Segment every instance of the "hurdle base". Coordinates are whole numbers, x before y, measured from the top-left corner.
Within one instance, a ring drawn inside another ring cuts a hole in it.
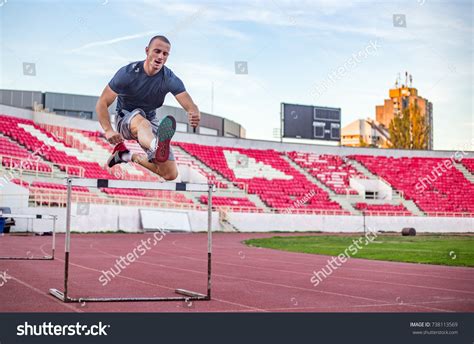
[[[190,297],[195,297],[204,298],[208,296],[200,293],[190,291],[183,289],[177,289],[176,288],[175,293],[183,295]]]
[[[51,295],[64,302],[73,302],[77,303],[90,302],[142,302],[149,301],[147,302],[162,301],[205,301],[211,299],[207,295],[183,289],[176,289],[175,291],[176,293],[185,296],[167,297],[115,297],[91,298],[87,297],[83,298],[77,298],[65,297],[63,292],[57,289],[52,289],[48,290]]]
[[[0,260],[54,260],[54,257],[50,256],[46,256],[42,257],[0,257]]]
[[[56,289],[53,288],[49,290],[49,293],[53,296],[64,302],[67,302],[64,297],[64,293]]]

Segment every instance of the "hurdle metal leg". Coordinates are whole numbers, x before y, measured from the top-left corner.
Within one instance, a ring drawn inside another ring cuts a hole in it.
[[[176,293],[189,296],[195,295],[199,295],[199,297],[205,297],[204,300],[211,300],[211,284],[212,250],[212,196],[213,186],[209,184],[208,193],[208,217],[207,240],[207,294],[205,295],[199,294],[182,289],[176,289]]]
[[[68,287],[70,250],[71,230],[71,199],[72,187],[75,181],[74,179],[68,177],[67,181],[66,226],[65,251],[64,289],[64,292],[53,288],[49,290],[50,294],[64,302],[133,302],[156,301],[188,301],[211,300],[211,268],[212,232],[212,199],[213,185],[207,185],[208,199],[208,217],[207,240],[208,261],[207,264],[207,293],[204,294],[184,289],[175,289],[175,293],[183,296],[165,297],[70,297]],[[79,180],[79,185],[93,187],[92,180]],[[97,182],[97,187],[105,187],[109,186],[108,180],[99,180]],[[174,185],[176,190],[186,190],[186,183],[178,183]],[[150,182],[136,182],[144,189],[150,189]],[[171,190],[169,185],[173,183],[166,183],[160,189]],[[115,187],[120,187],[122,181],[114,181],[114,185],[118,185]],[[188,191],[198,191],[199,189],[192,189]]]
[[[56,227],[57,215],[54,215],[53,224],[53,230],[52,247],[52,255],[51,257],[54,261],[55,254],[56,236]]]
[[[211,298],[211,270],[212,266],[211,262],[212,258],[212,196],[213,186],[209,184],[208,199],[208,277],[207,294],[209,301]]]

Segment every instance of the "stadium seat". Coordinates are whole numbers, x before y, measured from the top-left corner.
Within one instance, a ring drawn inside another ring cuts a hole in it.
[[[372,215],[395,216],[408,216],[413,215],[401,204],[396,205],[388,204],[369,204],[361,202],[355,203],[355,208],[361,211],[364,211],[365,214]]]
[[[291,159],[313,176],[322,182],[337,194],[343,195],[347,194],[358,195],[357,191],[351,188],[349,184],[350,178],[366,178],[363,174],[357,171],[348,161],[344,161],[340,156],[324,154],[322,155],[311,153],[296,152],[292,151],[287,153],[288,157]]]
[[[245,197],[230,197],[214,196],[212,199],[212,203],[213,207],[230,209],[234,211],[241,212],[250,212],[248,211],[257,212],[263,212],[263,210],[256,207],[256,205]],[[207,205],[208,201],[208,197],[206,195],[202,195],[199,199],[202,204]]]
[[[180,142],[176,143],[184,150],[242,189],[244,189],[250,194],[257,194],[267,206],[281,212],[290,209],[330,211],[337,211],[344,212],[337,202],[331,201],[328,194],[316,185],[307,180],[304,176],[293,168],[287,161],[282,158],[281,153],[271,150],[264,150],[222,147],[218,146],[207,146]]]
[[[328,193],[309,180],[285,159],[285,155],[338,195],[357,194],[349,185],[350,178],[366,178],[351,164],[351,160],[357,161],[401,193],[405,199],[412,200],[424,213],[461,214],[474,215],[474,185],[455,166],[441,173],[434,171],[445,159],[439,158],[405,157],[397,158],[386,156],[354,155],[346,157],[335,155],[291,151],[287,153],[268,149],[249,149],[237,147],[209,146],[194,143],[174,142],[176,162],[187,165],[221,188],[235,187],[241,189],[241,193],[257,195],[268,207],[277,212],[333,212],[339,214],[349,214],[331,199]],[[104,166],[112,148],[100,132],[60,127],[55,125],[37,124],[30,120],[0,114],[0,149],[1,165],[5,168],[20,168],[25,171],[51,173],[54,166],[70,175],[90,178],[159,181],[159,177],[137,164],[124,164],[114,168],[113,172]],[[92,192],[86,189],[75,189],[75,194],[81,194],[98,203],[116,201],[122,204],[143,204],[144,200],[161,205],[167,203],[173,206],[202,206],[208,202],[205,195],[195,203],[180,193],[122,189],[104,189]],[[54,204],[63,204],[65,195],[65,187],[59,181],[50,183],[37,181],[30,183],[18,179],[13,182],[30,189],[35,198],[46,193],[55,197]],[[227,197],[217,196],[214,206],[263,211],[246,197],[240,195]],[[370,213],[385,212],[411,215],[402,205],[378,204],[368,205],[360,201],[355,207]],[[126,145],[133,153],[144,153],[138,143],[127,140]],[[460,161],[467,170],[474,174],[474,159],[465,158]]]
[[[440,169],[446,159],[440,158],[404,157],[398,158],[382,156],[376,156],[354,155],[349,157],[361,163],[373,173],[376,174],[382,178],[396,189],[402,192],[405,199],[413,200],[418,207],[423,211],[429,213],[464,213],[469,214],[474,213],[474,185],[466,179],[462,173],[456,167]]]

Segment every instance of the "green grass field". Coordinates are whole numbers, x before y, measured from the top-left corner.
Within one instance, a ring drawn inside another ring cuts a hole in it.
[[[365,246],[366,239],[359,242],[360,249],[346,251],[351,257],[377,260],[418,263],[454,266],[461,266],[474,267],[474,236],[464,235],[423,235],[412,237],[403,237],[399,235],[384,235],[380,234]],[[362,236],[358,235],[343,236],[339,235],[315,235],[313,236],[277,236],[269,238],[253,239],[244,241],[246,245],[295,252],[336,256],[342,253],[351,246],[357,248],[353,242]]]

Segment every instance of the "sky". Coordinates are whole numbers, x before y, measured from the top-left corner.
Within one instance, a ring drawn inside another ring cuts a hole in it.
[[[434,148],[440,150],[474,150],[473,79],[473,0],[442,1],[422,0],[392,1],[342,1],[334,0],[292,1],[281,0],[217,1],[129,1],[114,0],[40,1],[0,0],[0,88],[98,95],[120,67],[133,61],[144,60],[147,42],[154,34],[164,34],[170,39],[172,46],[167,65],[181,78],[200,110],[228,118],[243,125],[249,138],[273,140],[273,128],[280,128],[280,102],[325,106],[342,108],[342,126],[360,118],[375,117],[375,106],[383,104],[399,73],[404,77],[405,71],[413,75],[413,83],[420,95],[433,103],[434,123]],[[23,75],[23,62],[36,63],[36,76]],[[235,61],[246,61],[248,74],[236,74]],[[164,104],[179,106],[170,93]],[[354,54],[359,57],[354,63],[346,64]],[[341,67],[345,72],[337,74]]]

